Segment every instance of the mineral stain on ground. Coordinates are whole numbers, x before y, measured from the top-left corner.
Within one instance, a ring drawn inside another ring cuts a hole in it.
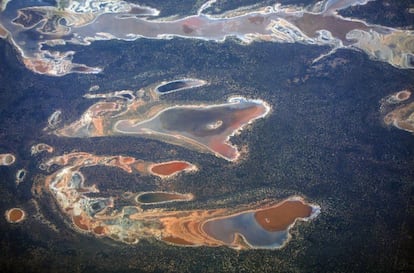
[[[4,214],[2,222],[0,272],[411,272],[413,268],[413,182],[414,129],[413,72],[414,8],[409,1],[362,0],[329,0],[233,1],[169,1],[69,0],[61,1],[0,1],[0,209]]]
[[[18,208],[13,208],[11,209],[6,211],[6,213],[5,213],[7,221],[11,223],[17,223],[21,222],[26,218],[26,214],[22,209]]]

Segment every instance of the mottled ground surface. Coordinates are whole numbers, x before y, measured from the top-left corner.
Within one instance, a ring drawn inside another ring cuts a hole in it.
[[[414,138],[410,133],[384,126],[379,108],[381,99],[397,91],[408,88],[413,90],[414,71],[395,68],[386,63],[372,61],[363,53],[341,50],[312,67],[311,61],[330,49],[324,47],[260,42],[245,46],[233,41],[221,43],[176,38],[172,40],[139,40],[135,42],[110,41],[98,42],[88,47],[75,46],[77,53],[74,61],[104,67],[103,74],[89,75],[72,74],[57,78],[38,75],[29,71],[17,60],[15,50],[4,40],[0,41],[0,153],[13,153],[17,160],[11,167],[0,166],[0,213],[14,207],[24,208],[28,218],[20,224],[9,224],[4,217],[0,218],[0,271],[6,272],[413,272],[414,188]],[[179,159],[197,163],[201,167],[198,172],[182,175],[167,181],[152,177],[135,176],[103,167],[84,169],[85,178],[95,182],[105,196],[118,195],[128,189],[132,191],[156,191],[191,192],[197,198],[193,201],[173,204],[176,209],[206,209],[228,207],[256,202],[265,198],[281,199],[298,194],[321,206],[321,214],[311,222],[300,223],[292,229],[292,240],[282,250],[252,250],[239,252],[225,247],[211,248],[204,247],[194,248],[173,247],[154,240],[144,240],[133,246],[80,234],[67,226],[69,220],[60,215],[53,200],[47,196],[38,199],[42,216],[37,214],[31,191],[32,183],[47,174],[38,168],[39,163],[50,156],[47,152],[31,157],[30,146],[41,142],[53,146],[57,155],[79,150],[98,154],[122,154],[157,162]],[[69,139],[46,134],[42,129],[47,126],[47,118],[57,109],[61,109],[64,122],[74,122],[90,105],[92,101],[81,98],[92,85],[100,85],[100,91],[136,89],[158,82],[179,78],[198,78],[211,82],[207,87],[164,95],[175,101],[220,101],[234,94],[265,100],[274,108],[270,116],[255,123],[253,130],[246,130],[231,140],[238,145],[248,144],[248,156],[237,165],[208,154],[204,154],[154,140],[127,137],[111,138]],[[376,1],[363,6],[351,8],[340,13],[372,22],[393,26],[409,26],[411,15],[400,15],[413,5],[411,1]],[[155,1],[140,1],[163,11],[162,15],[195,13],[199,7],[188,1],[160,5]],[[26,179],[16,187],[15,174],[21,167],[28,170]],[[224,10],[240,6],[230,1],[216,4]],[[283,1],[284,4],[300,4],[304,1]],[[246,6],[256,1],[245,1]]]

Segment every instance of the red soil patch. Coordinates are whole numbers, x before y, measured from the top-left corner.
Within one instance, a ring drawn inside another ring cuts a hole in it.
[[[24,211],[18,208],[12,208],[6,212],[6,217],[8,222],[15,223],[21,222],[25,218],[25,214]]]
[[[273,232],[274,231],[279,231],[286,230],[290,225],[294,223],[295,219],[300,218],[306,218],[311,216],[312,212],[312,207],[303,203],[303,202],[295,200],[290,201],[286,201],[273,207],[258,211],[255,214],[255,219],[265,230]]]
[[[131,157],[120,157],[120,159],[121,163],[126,164],[128,165],[133,163],[135,162],[135,158]]]
[[[238,158],[239,154],[236,148],[226,143],[223,139],[218,137],[214,137],[208,145],[211,150],[219,154],[228,160],[232,161]]]
[[[105,228],[101,226],[98,226],[94,228],[93,231],[95,234],[100,235],[104,235],[105,233]]]
[[[184,170],[191,166],[190,165],[190,164],[186,162],[174,161],[175,162],[170,162],[157,164],[155,165],[151,168],[151,172],[158,175],[168,176]]]
[[[89,227],[83,223],[82,224],[83,220],[82,216],[74,216],[73,219],[73,223],[79,228],[83,230],[89,231]]]
[[[163,241],[171,243],[178,245],[186,245],[191,246],[189,245],[194,245],[193,243],[185,240],[181,238],[170,236],[162,238]]]

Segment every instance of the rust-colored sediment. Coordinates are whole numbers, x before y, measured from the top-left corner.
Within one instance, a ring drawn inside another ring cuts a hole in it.
[[[129,165],[135,162],[136,161],[135,158],[131,157],[122,157],[124,156],[120,157],[120,162],[123,164]]]
[[[73,216],[73,222],[75,225],[77,227],[82,230],[88,231],[89,229],[88,225],[84,224],[83,221],[83,217],[81,216]]]
[[[95,118],[102,116],[109,112],[119,111],[119,104],[115,102],[98,102],[90,107],[88,110],[88,111],[94,119]]]
[[[190,246],[195,245],[191,242],[187,241],[184,239],[176,237],[170,236],[166,237],[163,237],[162,240],[168,243],[171,243],[177,245],[183,245]]]
[[[235,147],[230,144],[228,144],[226,139],[221,139],[223,138],[217,137],[212,138],[212,139],[208,145],[211,150],[227,159],[231,161],[235,160],[239,157],[239,153],[236,147]]]
[[[92,123],[95,129],[93,133],[94,136],[103,136],[104,134],[104,121],[103,117],[95,117],[92,121]]]
[[[189,163],[180,161],[172,161],[174,162],[170,162],[155,164],[155,165],[151,167],[151,172],[158,175],[168,176],[184,170],[192,166]]]
[[[228,214],[228,209],[214,209],[216,210],[185,211],[170,213],[170,215],[159,215],[163,228],[162,233],[163,231],[164,236],[162,240],[173,244],[182,245],[197,245],[216,246],[223,245],[223,242],[217,240],[209,236],[202,231],[202,224],[208,219],[222,216]]]
[[[267,110],[264,105],[257,105],[257,106],[244,109],[232,113],[232,118],[233,122],[230,126],[231,130],[230,135],[240,130],[246,125],[265,114]],[[211,138],[208,144],[209,149],[215,153],[220,155],[228,160],[233,161],[237,160],[240,154],[237,148],[229,143],[228,142],[229,134],[222,134]]]
[[[98,235],[103,235],[107,232],[105,232],[105,227],[101,226],[96,226],[98,227],[93,228],[93,232]]]
[[[72,227],[78,231],[85,233],[91,233],[99,237],[107,237],[130,244],[136,244],[140,238],[153,236],[167,243],[184,246],[219,246],[226,245],[237,249],[254,248],[242,239],[237,237],[233,242],[223,241],[218,238],[209,234],[202,228],[207,221],[213,221],[248,213],[250,218],[253,214],[257,223],[270,232],[282,230],[286,231],[298,218],[307,218],[311,216],[314,208],[300,199],[292,198],[280,203],[240,208],[222,208],[218,209],[181,211],[160,209],[143,210],[140,206],[123,209],[116,207],[119,213],[110,213],[103,211],[98,215],[92,216],[86,207],[82,205],[82,200],[89,200],[88,193],[97,193],[98,190],[95,185],[88,187],[84,187],[84,178],[78,169],[82,167],[99,166],[115,166],[129,172],[131,168],[144,168],[162,174],[167,175],[184,170],[193,170],[196,166],[184,161],[174,161],[163,163],[149,163],[129,157],[119,156],[96,156],[86,153],[78,152],[50,159],[45,164],[47,168],[53,165],[71,165],[71,167],[64,168],[48,176],[43,183],[55,197],[58,201],[61,209],[72,221]],[[148,192],[153,195],[155,203],[168,202],[172,200],[189,200],[193,198],[192,194],[185,195],[172,192]],[[80,177],[77,185],[71,182],[75,172]],[[112,198],[107,206],[114,208]],[[13,221],[17,219],[18,215],[8,217]],[[124,225],[126,216],[131,225]],[[233,223],[230,219],[229,223],[240,224],[237,218]],[[125,196],[128,200],[133,193]]]
[[[13,208],[7,211],[6,212],[6,220],[11,223],[18,223],[24,220],[25,218],[25,213],[22,209],[18,208]]]
[[[233,127],[241,127],[255,119],[265,114],[266,112],[266,107],[262,105],[257,105],[254,107],[252,107],[240,110],[234,113],[234,121],[235,119],[234,125],[231,126]]]
[[[311,216],[312,212],[312,207],[303,203],[303,202],[296,200],[288,200],[277,206],[262,210],[257,211],[255,214],[255,219],[265,230],[270,231],[282,231],[287,229],[290,225],[294,223],[295,219],[300,218],[306,218]]]

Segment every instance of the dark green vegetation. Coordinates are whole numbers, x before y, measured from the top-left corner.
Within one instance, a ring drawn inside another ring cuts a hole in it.
[[[259,43],[244,47],[231,40],[222,44],[207,42],[175,39],[168,41],[139,40],[135,42],[98,42],[89,47],[74,47],[78,52],[75,58],[92,66],[99,65],[105,68],[102,75],[70,75],[60,78],[35,75],[24,68],[14,57],[15,53],[4,41],[0,41],[0,152],[13,152],[18,159],[11,167],[0,167],[0,212],[15,206],[22,206],[30,215],[22,225],[11,225],[0,217],[0,272],[391,272],[413,272],[414,188],[414,137],[408,133],[383,127],[378,109],[380,99],[393,92],[413,87],[414,71],[396,69],[384,63],[370,61],[361,53],[341,50],[312,67],[311,60],[329,49],[289,44]],[[293,194],[305,195],[308,200],[322,205],[322,213],[315,221],[298,224],[293,230],[293,239],[284,249],[275,251],[236,251],[225,248],[185,248],[168,246],[156,241],[143,241],[132,247],[79,234],[65,226],[65,220],[55,212],[53,202],[46,197],[40,204],[45,217],[58,227],[58,233],[32,217],[36,211],[32,202],[30,190],[33,179],[45,174],[36,167],[48,154],[30,157],[30,145],[43,141],[55,147],[57,155],[75,150],[103,154],[121,154],[152,161],[187,160],[201,166],[198,173],[180,175],[172,180],[165,181],[155,178],[127,174],[115,169],[91,168],[83,170],[88,182],[97,184],[103,195],[117,195],[128,190],[133,192],[157,190],[194,193],[195,202],[166,204],[159,206],[190,209],[232,206],[269,199],[282,199]],[[137,89],[156,82],[184,78],[202,78],[211,82],[208,86],[165,95],[162,99],[180,102],[207,101],[224,102],[231,94],[266,100],[274,109],[268,118],[261,120],[231,140],[238,145],[249,144],[248,157],[239,164],[232,164],[211,155],[202,154],[155,141],[129,137],[89,139],[62,139],[43,133],[48,117],[55,109],[62,109],[64,123],[76,120],[92,102],[81,97],[91,85],[99,84],[101,92],[125,89]],[[28,170],[27,179],[16,188],[13,176],[20,167]]]

